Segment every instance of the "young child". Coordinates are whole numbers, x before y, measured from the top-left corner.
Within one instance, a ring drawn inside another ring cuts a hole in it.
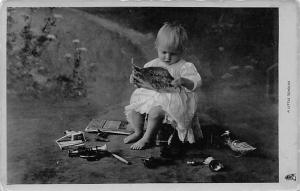
[[[134,128],[134,133],[125,138],[123,142],[128,143],[135,142],[131,147],[131,149],[143,149],[149,145],[157,133],[160,124],[165,123],[170,123],[173,127],[177,129],[179,138],[183,142],[187,141],[194,144],[195,140],[194,133],[192,127],[192,123],[196,108],[196,95],[194,91],[201,83],[201,78],[194,65],[193,64],[182,59],[185,50],[188,37],[186,31],[181,25],[175,24],[165,23],[158,32],[155,44],[159,57],[147,63],[144,67],[162,67],[167,69],[174,79],[171,84],[182,89],[181,90],[172,92],[157,91],[151,87],[149,83],[137,78],[133,74],[129,77],[132,84],[134,80],[138,82],[137,88],[132,94],[129,105],[125,107],[125,114],[129,123]],[[146,115],[148,115],[147,119],[146,132],[144,133],[144,123]]]

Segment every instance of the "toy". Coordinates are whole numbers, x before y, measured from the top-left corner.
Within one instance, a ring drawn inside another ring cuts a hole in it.
[[[110,153],[113,157],[126,164],[129,165],[132,163],[130,162],[118,155],[114,153]]]
[[[81,131],[77,131],[67,130],[63,133],[66,135],[56,140],[56,142],[61,149],[65,149],[76,146],[83,146],[86,141],[85,136],[84,138],[84,133]]]
[[[108,156],[109,153],[108,153],[106,149],[106,145],[102,146],[98,146],[87,148],[80,148],[68,151],[69,157],[79,157],[85,159],[89,161],[93,161],[98,160],[103,157]]]
[[[89,161],[93,161],[101,159],[101,158],[106,156],[110,156],[110,155],[122,162],[128,165],[132,164],[131,163],[125,159],[118,155],[114,153],[109,152],[107,148],[107,146],[106,144],[102,146],[98,146],[87,148],[80,148],[72,150],[69,150],[68,155],[69,153],[69,157],[79,157],[85,159]]]
[[[216,172],[220,171],[224,169],[224,167],[223,163],[219,160],[217,160],[212,157],[208,157],[202,161],[198,161],[190,160],[192,161],[187,161],[186,164],[192,166],[204,165],[208,165],[209,169],[214,172]]]
[[[197,166],[203,164],[203,162],[197,161],[187,161],[186,164],[192,166]]]
[[[129,165],[132,163],[130,162],[118,155],[107,150],[109,149],[107,147],[106,144],[102,147],[103,151],[105,151],[111,155],[115,158],[124,163],[128,165]]]
[[[220,136],[223,137],[224,137],[225,143],[225,145],[228,145],[230,149],[236,153],[238,154],[235,156],[239,157],[248,153],[251,151],[257,150],[256,149],[256,148],[250,145],[246,142],[242,142],[239,140],[232,140],[230,136],[230,132],[231,131],[227,130]]]
[[[224,167],[223,163],[219,160],[212,160],[209,164],[209,168],[211,171],[216,172],[220,171],[224,169]]]

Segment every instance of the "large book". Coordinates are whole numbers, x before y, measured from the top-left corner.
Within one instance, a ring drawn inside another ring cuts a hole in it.
[[[174,92],[175,91],[179,91],[179,88],[174,87],[171,83],[174,79],[166,68],[160,67],[152,67],[140,68],[140,67],[133,64],[132,67],[132,72],[135,78],[137,78],[143,81],[148,82],[151,86],[153,88],[157,90],[161,90]],[[137,79],[134,79],[133,82],[134,84],[138,85],[138,83]]]

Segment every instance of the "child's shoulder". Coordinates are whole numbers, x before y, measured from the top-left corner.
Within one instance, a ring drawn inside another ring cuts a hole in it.
[[[152,60],[145,64],[144,67],[163,67],[178,68],[191,67],[195,67],[193,63],[185,60],[183,59],[179,60],[177,63],[167,66],[161,62],[159,58],[156,58]]]
[[[182,59],[179,61],[175,64],[174,63],[174,67],[177,67],[183,69],[181,68],[192,67],[195,65],[191,62],[187,61],[183,59]]]
[[[181,66],[184,67],[195,67],[195,66],[192,62],[184,60],[183,58],[181,61],[182,62]]]

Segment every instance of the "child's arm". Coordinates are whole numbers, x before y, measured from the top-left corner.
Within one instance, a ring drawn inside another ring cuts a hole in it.
[[[176,87],[182,86],[186,88],[191,91],[194,89],[194,82],[186,78],[182,77],[181,78],[173,80],[172,82],[172,86],[173,85]]]
[[[172,82],[175,86],[181,86],[185,87],[188,91],[193,91],[198,87],[201,85],[201,77],[198,72],[196,68],[192,63],[188,62],[186,62],[183,66],[180,71],[180,78],[176,79]]]

